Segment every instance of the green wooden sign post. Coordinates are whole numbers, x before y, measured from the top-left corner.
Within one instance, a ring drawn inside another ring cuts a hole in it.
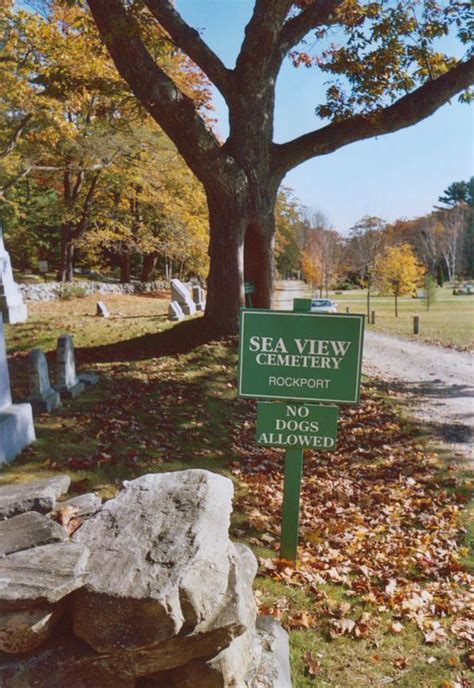
[[[241,309],[238,386],[240,396],[274,401],[279,403],[259,402],[257,421],[257,443],[261,445],[285,447],[284,486],[280,554],[282,559],[296,561],[297,554],[304,447],[311,447],[321,451],[333,449],[336,443],[338,410],[335,406],[317,406],[313,402],[336,403],[355,403],[359,402],[364,324],[364,315],[312,314],[310,299],[295,299],[292,312],[257,309]]]
[[[300,504],[301,486],[303,470],[304,450],[300,448],[286,448],[285,453],[284,476],[284,484],[282,510],[282,518],[280,542],[280,558],[296,562],[299,534]],[[294,299],[293,310],[297,312],[310,312],[311,300]]]
[[[285,452],[284,485],[282,512],[282,519],[280,543],[280,558],[296,562],[297,556],[297,552],[299,532],[300,502],[301,485],[303,468],[304,449],[288,448]]]

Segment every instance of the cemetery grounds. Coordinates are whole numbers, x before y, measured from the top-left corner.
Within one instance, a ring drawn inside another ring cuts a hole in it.
[[[399,316],[395,318],[394,309],[394,297],[377,295],[371,296],[370,309],[376,313],[375,324],[368,324],[369,329],[374,331],[442,345],[460,350],[474,350],[474,295],[453,295],[451,286],[446,285],[437,289],[436,298],[428,310],[426,300],[421,298],[402,297],[398,299]],[[367,313],[366,290],[349,290],[341,292],[330,292],[329,297],[337,302],[339,313],[346,313],[346,307],[350,307],[350,312]],[[413,335],[413,318],[416,314],[420,319],[420,335]]]
[[[343,409],[338,448],[330,453],[306,452],[302,498],[300,561],[296,567],[278,559],[278,547],[284,451],[255,446],[256,402],[236,398],[236,339],[211,344],[200,340],[192,318],[174,327],[167,319],[168,293],[139,296],[102,296],[112,314],[108,320],[95,317],[97,296],[31,304],[29,321],[6,329],[13,392],[16,399],[26,396],[26,355],[34,346],[47,350],[51,371],[57,336],[74,333],[78,370],[94,370],[101,375],[101,383],[53,413],[36,418],[38,441],[0,473],[0,484],[43,478],[66,472],[72,477],[71,493],[96,491],[106,499],[116,494],[122,481],[147,473],[202,467],[232,477],[236,490],[231,537],[250,545],[260,560],[260,574],[255,582],[260,610],[278,617],[290,633],[295,688],[312,686],[338,688],[374,686],[466,688],[472,685],[474,656],[468,652],[474,631],[468,596],[474,562],[468,553],[474,538],[468,519],[468,499],[474,483],[458,461],[433,453],[425,431],[404,420],[387,388],[365,379],[361,405]],[[449,345],[472,348],[472,336],[464,331],[471,304],[469,297],[460,297],[447,307],[454,313]],[[336,296],[342,313],[351,295]],[[365,310],[361,292],[356,302],[358,312]]]

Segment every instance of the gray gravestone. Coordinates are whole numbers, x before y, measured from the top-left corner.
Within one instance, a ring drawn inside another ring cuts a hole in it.
[[[192,291],[192,297],[197,311],[205,311],[205,301],[204,290],[199,286],[193,286]]]
[[[179,279],[172,279],[170,283],[172,298],[172,302],[177,301],[180,305],[184,315],[194,315],[196,312],[196,307],[189,291],[185,285]]]
[[[94,386],[98,384],[100,380],[100,376],[93,372],[89,371],[78,374],[78,380],[86,386]]]
[[[35,434],[33,421],[32,408],[30,404],[12,404],[10,385],[2,318],[0,313],[0,464],[10,462],[28,445],[35,440]]]
[[[39,413],[44,412],[50,412],[61,405],[60,395],[51,385],[49,376],[48,365],[46,357],[42,350],[37,348],[30,352],[28,365],[29,369],[29,380],[30,396],[28,400],[31,404],[35,412]]]
[[[61,394],[67,398],[73,398],[84,392],[85,386],[78,378],[76,373],[73,338],[69,335],[63,335],[58,338],[56,354],[56,388]]]
[[[100,301],[98,301],[96,305],[96,316],[97,316],[105,318],[109,318],[110,317],[110,313],[107,307],[104,302]]]
[[[3,238],[2,228],[0,223],[0,312],[3,316],[3,321],[10,324],[27,321],[27,306],[23,302],[22,296],[19,288],[14,281],[10,259],[9,255],[5,248]]]
[[[169,305],[168,312],[168,316],[169,320],[174,321],[179,321],[183,320],[184,316],[183,310],[180,305],[177,301],[172,301]]]
[[[40,272],[40,273],[44,274],[48,272],[49,268],[48,261],[44,260],[40,260],[38,263],[38,268]]]

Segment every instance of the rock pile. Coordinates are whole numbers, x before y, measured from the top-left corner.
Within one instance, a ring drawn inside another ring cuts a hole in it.
[[[94,494],[61,502],[61,514],[71,508],[79,525],[71,537],[52,517],[59,506],[55,500],[68,489],[69,479],[65,476],[33,484],[0,488],[0,516],[8,519],[0,523],[0,686],[47,688],[207,688],[291,688],[287,635],[271,617],[257,617],[252,585],[257,569],[255,557],[246,546],[233,544],[228,537],[233,490],[231,480],[203,470],[189,470],[184,472],[147,475],[126,483],[118,495],[101,506]]]

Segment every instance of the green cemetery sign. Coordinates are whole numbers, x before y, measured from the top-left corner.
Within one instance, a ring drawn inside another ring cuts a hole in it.
[[[309,448],[321,451],[334,449],[336,445],[339,409],[335,406],[323,406],[311,404],[292,404],[268,402],[259,402],[257,409],[257,444],[264,446]]]
[[[239,372],[239,396],[266,399],[285,399],[303,402],[317,401],[343,403],[358,403],[359,397],[364,321],[364,315],[317,314],[305,312],[290,312],[255,309],[241,309]]]

